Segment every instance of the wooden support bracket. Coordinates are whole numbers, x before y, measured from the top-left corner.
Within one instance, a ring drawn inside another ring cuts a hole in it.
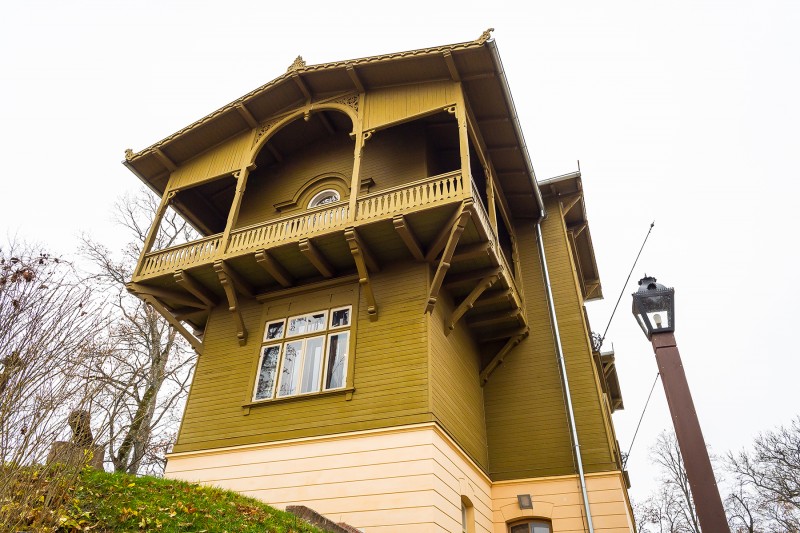
[[[578,202],[581,198],[581,194],[576,194],[572,195],[566,196],[559,198],[562,205],[562,216],[566,216],[566,215]]]
[[[495,274],[483,278],[472,290],[453,312],[449,319],[446,322],[445,334],[448,335],[454,329],[455,325],[473,306],[476,300],[499,279],[499,275]]]
[[[458,212],[459,215],[450,229],[448,238],[443,250],[440,261],[432,281],[425,309],[425,313],[431,313],[435,306],[439,292],[451,263],[452,258],[459,240],[466,226],[468,220],[471,215],[470,204],[472,203],[465,200]]]
[[[299,240],[299,250],[316,269],[326,278],[332,278],[334,275],[334,271],[332,267],[312,241],[307,238],[303,238]]]
[[[444,248],[452,232],[452,228],[461,220],[465,212],[470,213],[473,207],[473,203],[472,199],[465,199],[460,206],[454,213],[439,233],[431,246],[425,256],[425,261],[432,262]]]
[[[482,387],[487,382],[489,377],[499,365],[503,363],[505,358],[511,351],[515,347],[527,336],[529,332],[527,328],[526,328],[525,332],[510,338],[480,374],[480,380]]]
[[[134,282],[130,282],[126,284],[126,289],[130,292],[139,295],[149,295],[154,297],[171,301],[178,305],[196,308],[204,308],[208,307],[206,303],[197,300],[182,292],[143,284]]]
[[[168,323],[184,337],[198,354],[202,355],[203,351],[202,341],[195,336],[191,334],[166,306],[161,303],[155,296],[148,294],[140,294],[139,297],[153,308],[168,321]]]
[[[474,319],[469,320],[469,326],[474,328],[491,326],[508,321],[516,319],[518,324],[522,325],[519,321],[524,320],[521,307],[507,312],[499,313],[488,313],[482,316],[475,317]]]
[[[494,252],[494,245],[492,241],[488,241],[466,247],[454,255],[452,259],[453,263],[472,260],[485,257],[490,259],[495,266],[499,265],[496,254]]]
[[[402,214],[398,214],[393,217],[393,225],[398,234],[403,241],[415,260],[424,262],[425,258],[418,240]]]
[[[369,262],[367,258],[369,254],[355,228],[347,227],[344,233],[349,247],[355,261],[358,273],[360,285],[363,287],[368,306],[366,310],[371,321],[377,320],[378,316],[378,308],[370,282],[369,277]]]
[[[261,249],[255,253],[255,260],[267,273],[281,285],[288,288],[292,286],[294,282],[293,278],[286,269],[265,250]]]
[[[248,333],[245,326],[238,301],[237,291],[252,297],[252,289],[249,294],[242,291],[243,285],[240,279],[237,281],[238,277],[222,260],[214,261],[214,269],[225,292],[229,305],[229,309],[233,314],[236,325],[238,342],[240,346],[246,345]]]
[[[473,307],[478,308],[498,304],[514,303],[513,289],[500,289],[484,293],[481,298],[474,303]]]
[[[176,270],[173,276],[176,282],[188,292],[204,303],[206,307],[210,309],[216,305],[217,299],[215,295],[209,291],[184,270]]]

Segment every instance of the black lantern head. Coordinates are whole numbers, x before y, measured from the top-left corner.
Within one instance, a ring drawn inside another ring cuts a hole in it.
[[[674,332],[674,289],[666,287],[656,282],[656,278],[646,276],[639,281],[639,290],[632,295],[633,299],[632,311],[648,340],[656,333]]]

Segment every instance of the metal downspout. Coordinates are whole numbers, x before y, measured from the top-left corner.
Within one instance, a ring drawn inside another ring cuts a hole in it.
[[[549,310],[556,346],[558,362],[564,391],[575,457],[577,465],[584,507],[586,515],[589,533],[594,533],[593,524],[589,504],[585,477],[573,409],[566,368],[555,309],[554,302],[543,242],[540,219],[536,224],[537,241],[544,278]]]

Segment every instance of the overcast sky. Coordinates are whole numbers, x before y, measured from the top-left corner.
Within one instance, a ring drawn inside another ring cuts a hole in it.
[[[614,346],[626,410],[614,415],[619,441],[626,451],[657,370],[651,348],[630,314],[630,294],[645,271],[676,289],[678,342],[707,442],[716,454],[746,446],[757,433],[789,422],[800,410],[794,269],[800,257],[794,232],[798,178],[794,163],[800,144],[800,2],[435,2],[429,1],[379,2],[185,2],[27,1],[6,3],[0,22],[0,229],[6,236],[38,242],[63,255],[74,254],[78,232],[87,231],[114,247],[125,239],[110,221],[114,199],[138,186],[138,180],[120,164],[126,147],[138,151],[277,76],[300,54],[311,64],[471,40],[492,26],[538,179],[574,171],[580,159],[589,220],[606,300],[588,304],[593,330],[602,332],[651,220],[657,223],[609,330],[605,348]],[[658,384],[629,461],[634,499],[644,499],[653,486],[648,448],[670,421],[663,390]]]

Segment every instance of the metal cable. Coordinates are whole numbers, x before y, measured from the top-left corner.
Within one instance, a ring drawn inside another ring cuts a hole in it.
[[[600,339],[597,351],[600,349],[605,338],[613,318],[633,272],[640,256],[652,230],[654,226],[654,220],[650,225],[650,226],[646,236],[635,259],[631,269],[621,291],[604,332]]]
[[[629,448],[622,465],[624,471],[629,457],[641,424],[656,384],[660,376],[660,372],[657,374],[652,386],[649,394],[638,423],[633,437]]]

